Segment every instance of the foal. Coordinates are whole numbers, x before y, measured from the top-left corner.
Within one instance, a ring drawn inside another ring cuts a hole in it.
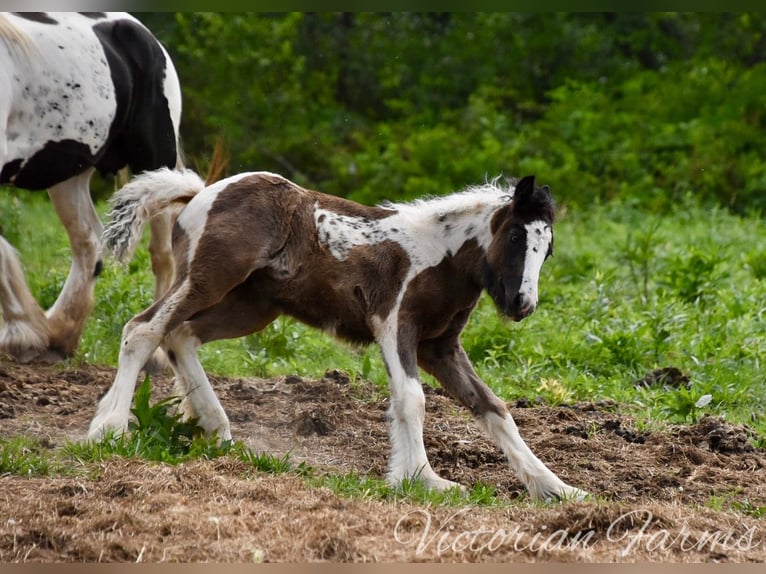
[[[388,479],[393,483],[415,476],[437,490],[457,485],[438,476],[428,462],[423,440],[424,396],[417,367],[433,375],[450,395],[467,407],[503,451],[533,498],[580,498],[586,493],[564,483],[533,454],[521,437],[505,404],[479,379],[458,339],[484,288],[502,312],[519,322],[536,308],[538,276],[543,262],[552,252],[553,203],[548,187],[536,187],[532,176],[525,177],[510,191],[491,183],[437,199],[370,207],[302,188],[282,177],[268,172],[242,173],[206,187],[195,173],[160,170],[140,175],[116,194],[112,220],[105,233],[105,244],[120,257],[130,257],[144,221],[174,203],[187,202],[172,232],[177,280],[163,297],[124,326],[116,380],[99,405],[87,436],[96,441],[111,429],[122,433],[127,427],[132,395],[143,363],[160,344],[166,349],[176,377],[185,415],[198,417],[200,426],[226,440],[231,437],[229,421],[208,380],[196,353],[200,345],[217,339],[239,337],[262,329],[283,313],[356,343],[378,342],[387,370],[391,393],[389,414],[391,449]]]

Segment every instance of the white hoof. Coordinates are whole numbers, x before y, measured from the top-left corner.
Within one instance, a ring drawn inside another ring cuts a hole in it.
[[[118,416],[112,415],[103,417],[97,417],[92,421],[87,434],[87,441],[100,442],[107,436],[111,434],[118,436],[126,433],[128,429],[128,420]]]
[[[565,502],[582,501],[590,497],[589,493],[578,488],[562,483],[554,487],[536,492],[530,491],[530,496],[534,499],[541,500],[547,502]]]
[[[461,484],[442,478],[434,471],[429,467],[414,473],[402,476],[396,475],[389,475],[387,482],[393,486],[400,486],[405,479],[414,481],[418,481],[422,483],[429,489],[439,491],[445,491],[451,489],[458,489],[462,492],[467,492],[466,488]]]

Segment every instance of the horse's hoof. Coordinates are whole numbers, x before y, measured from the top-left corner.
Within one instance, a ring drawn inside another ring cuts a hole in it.
[[[57,350],[47,348],[39,349],[32,348],[22,350],[18,349],[14,351],[0,351],[0,356],[4,357],[19,364],[28,365],[36,364],[45,365],[51,365],[59,363],[68,357]]]
[[[59,363],[65,360],[70,356],[56,349],[52,349],[48,348],[39,353],[31,360],[26,363],[31,363],[47,365],[51,365]]]
[[[108,419],[106,421],[102,422],[93,421],[87,433],[85,440],[88,442],[99,442],[103,441],[105,437],[112,435],[116,437],[124,434],[127,432],[128,424],[121,421],[114,420],[110,422]]]
[[[542,501],[552,503],[559,502],[563,503],[570,502],[579,502],[587,500],[591,498],[591,494],[578,488],[567,485],[565,487],[558,491],[543,497]]]

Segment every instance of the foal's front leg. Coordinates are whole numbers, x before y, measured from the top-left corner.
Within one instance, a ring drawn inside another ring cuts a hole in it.
[[[434,471],[428,461],[423,439],[423,426],[425,415],[425,398],[417,372],[417,363],[414,342],[404,341],[398,331],[396,317],[378,325],[378,340],[389,378],[390,394],[390,405],[388,413],[391,449],[389,464],[388,482],[394,485],[401,483],[403,479],[419,479],[430,488],[442,490],[455,487],[461,488],[459,484],[442,478]]]
[[[418,361],[423,369],[434,376],[451,396],[468,408],[477,418],[480,425],[502,450],[532,498],[541,499],[582,499],[588,494],[565,483],[548,468],[531,450],[521,437],[516,424],[505,405],[476,374],[465,352],[457,338],[450,338],[425,342],[418,347]]]

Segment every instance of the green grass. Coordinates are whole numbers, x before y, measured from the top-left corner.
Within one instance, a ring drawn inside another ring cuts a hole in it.
[[[502,319],[486,296],[482,299],[463,335],[463,344],[482,378],[505,400],[540,397],[552,404],[613,398],[645,428],[670,422],[691,422],[705,413],[725,416],[730,422],[750,424],[761,436],[766,435],[766,368],[766,226],[758,214],[742,218],[717,208],[708,208],[690,201],[660,216],[619,203],[592,206],[586,211],[562,211],[556,227],[555,255],[542,269],[539,310],[520,324]],[[287,318],[280,318],[260,334],[206,345],[200,352],[203,364],[210,373],[233,376],[269,376],[287,374],[320,377],[327,369],[336,368],[375,382],[385,393],[386,375],[376,348],[353,348]],[[0,212],[4,235],[14,240],[27,270],[31,289],[44,305],[51,305],[66,276],[69,260],[67,242],[46,197],[38,194],[14,195],[0,189]],[[145,242],[127,268],[108,261],[96,287],[97,304],[74,361],[116,365],[120,331],[127,320],[150,304],[154,287]],[[691,379],[691,388],[636,388],[633,383],[655,368],[677,367]]]
[[[38,441],[23,437],[0,437],[0,475],[7,474],[26,476],[45,476],[57,471],[56,465],[51,460],[46,448]]]

